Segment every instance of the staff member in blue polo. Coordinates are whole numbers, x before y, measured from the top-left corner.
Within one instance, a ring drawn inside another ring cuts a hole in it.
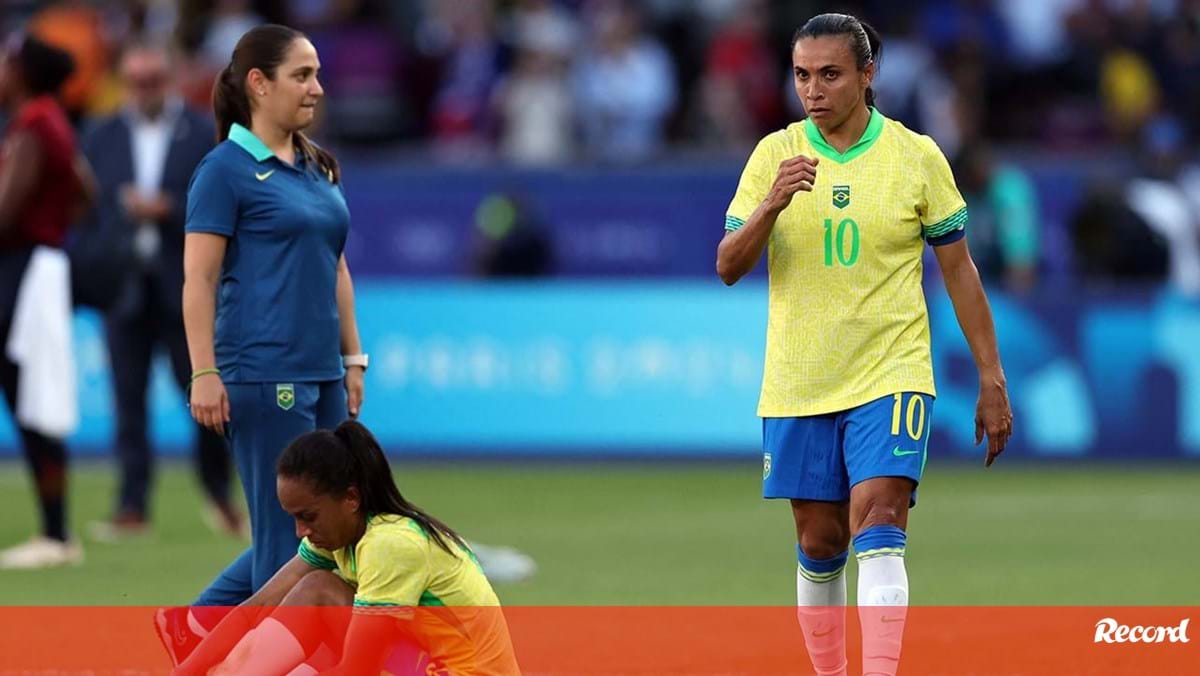
[[[318,80],[319,63],[316,49],[302,34],[284,26],[264,25],[247,32],[237,43],[230,62],[214,85],[214,109],[220,142],[197,167],[188,194],[184,267],[184,317],[192,369],[190,404],[193,417],[203,425],[229,437],[248,503],[253,539],[251,548],[232,563],[202,594],[196,605],[234,606],[246,599],[294,556],[298,543],[292,519],[279,505],[275,489],[275,460],[294,438],[315,429],[336,427],[347,416],[356,417],[363,400],[363,379],[367,364],[356,326],[351,278],[343,253],[350,221],[336,158],[304,137],[323,92]]]

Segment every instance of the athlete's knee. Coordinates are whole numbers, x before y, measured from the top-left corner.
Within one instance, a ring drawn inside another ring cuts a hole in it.
[[[847,551],[850,541],[848,533],[843,537],[825,534],[819,536],[807,534],[801,535],[800,547],[805,556],[811,559],[830,559]]]
[[[850,533],[848,525],[837,520],[830,519],[818,521],[809,520],[798,528],[798,543],[803,554],[812,559],[828,559],[847,551],[850,541]]]
[[[284,598],[283,605],[314,606],[348,605],[353,599],[353,592],[343,580],[331,572],[322,570],[314,570],[304,575],[295,585]]]
[[[854,510],[860,515],[854,529],[856,533],[860,532],[874,526],[894,526],[902,529],[906,527],[909,496],[869,495],[864,498],[861,508]]]
[[[807,503],[793,502],[793,513],[797,534],[797,541],[803,554],[812,559],[826,559],[839,555],[847,550],[851,537],[847,511],[845,504]]]

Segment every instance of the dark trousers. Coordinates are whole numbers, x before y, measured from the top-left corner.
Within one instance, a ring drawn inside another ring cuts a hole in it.
[[[18,366],[8,358],[6,348],[21,279],[30,258],[32,248],[15,251],[0,251],[0,385],[19,432],[23,449],[32,474],[39,501],[44,536],[62,540],[66,540],[65,517],[65,502],[67,456],[64,441],[25,428],[15,421],[15,417],[20,371]]]
[[[282,509],[276,493],[276,464],[284,449],[300,435],[319,429],[333,429],[347,417],[344,382],[336,381],[305,383],[226,383],[232,415],[227,427],[250,515],[253,545],[226,567],[201,595],[194,605],[205,606],[234,606],[240,604],[261,588],[282,566],[296,556],[299,543],[294,518]],[[295,397],[288,403],[280,399],[280,388],[289,388]]]
[[[161,346],[167,351],[174,379],[186,394],[191,370],[182,316],[170,309],[156,293],[156,287],[148,277],[142,280],[140,310],[132,313],[112,313],[105,321],[113,379],[117,418],[116,452],[120,467],[120,483],[117,512],[148,517],[148,496],[154,472],[154,456],[148,439],[147,395],[151,366],[156,349]],[[222,436],[196,425],[195,462],[200,481],[209,498],[220,504],[228,503],[231,485],[230,453]]]

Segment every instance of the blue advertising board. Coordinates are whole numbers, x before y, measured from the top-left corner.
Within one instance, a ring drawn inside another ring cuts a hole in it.
[[[490,195],[508,194],[542,230],[553,253],[555,274],[560,277],[711,277],[715,264],[715,249],[724,233],[724,215],[738,182],[740,163],[700,162],[659,167],[558,169],[551,171],[438,167],[425,164],[408,166],[390,161],[372,162],[349,156],[342,165],[353,221],[347,256],[357,276],[458,279],[472,271],[472,256],[483,240],[475,224],[477,211]],[[1042,254],[1040,266],[1047,279],[1066,275],[1070,257],[1064,223],[1069,222],[1089,175],[1097,171],[1097,165],[1061,164],[1039,159],[1022,163],[1037,189]],[[753,276],[765,276],[761,265]]]
[[[715,281],[502,283],[365,281],[358,287],[358,312],[364,345],[372,354],[363,419],[392,451],[452,457],[462,453],[551,456],[680,456],[753,455],[760,451],[760,425],[754,413],[761,379],[767,294],[761,282],[747,282],[729,290]],[[990,294],[1017,421],[1010,455],[1028,458],[1200,458],[1200,304],[1161,291],[1116,296],[1109,294],[1018,299],[994,291]],[[931,284],[929,298],[938,392],[930,452],[935,456],[973,457],[974,409],[978,386],[973,362],[944,291]],[[83,423],[70,442],[77,454],[109,453],[113,426],[107,359],[99,322],[85,313],[75,323]],[[182,399],[167,376],[165,361],[156,368],[150,399],[153,440],[173,452],[180,452],[192,434]],[[0,421],[0,454],[16,454],[14,432],[6,417]]]

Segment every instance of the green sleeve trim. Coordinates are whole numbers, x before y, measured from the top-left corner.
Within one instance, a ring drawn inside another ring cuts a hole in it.
[[[933,239],[947,234],[954,231],[964,229],[968,219],[968,212],[965,206],[947,218],[937,223],[925,226],[924,233],[926,239]]]
[[[353,605],[357,607],[407,607],[406,604],[399,603],[383,602],[361,600],[356,598],[353,602]]]
[[[736,231],[746,224],[744,220],[732,215],[726,215],[725,220],[725,231]]]
[[[313,567],[325,570],[336,570],[337,566],[336,562],[326,557],[315,552],[309,547],[305,541],[302,541],[298,549],[298,555],[308,564]]]

